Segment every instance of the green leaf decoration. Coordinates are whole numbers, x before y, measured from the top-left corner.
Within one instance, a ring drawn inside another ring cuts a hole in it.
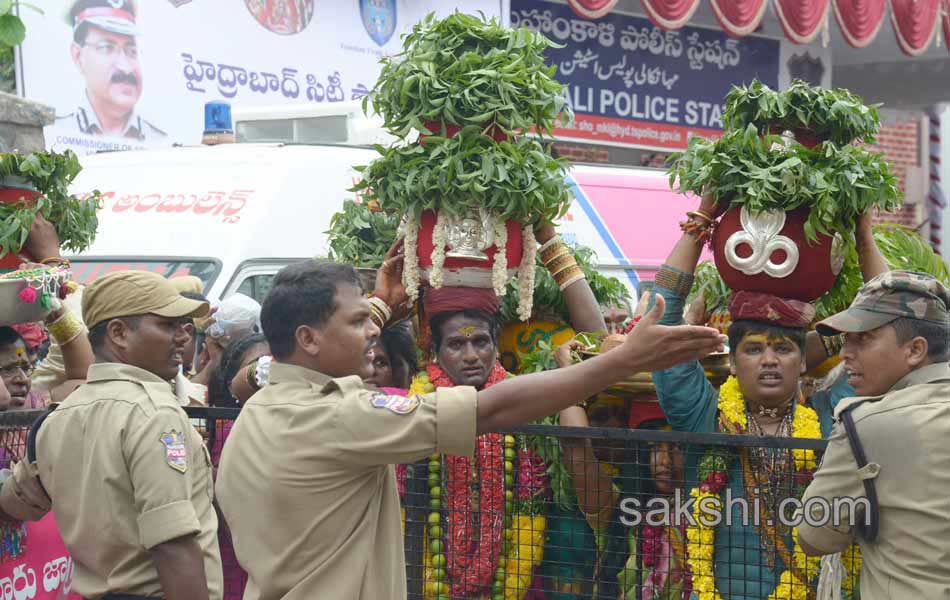
[[[101,198],[98,191],[94,191],[87,198],[79,199],[68,192],[69,186],[82,169],[77,156],[68,149],[65,153],[41,152],[28,154],[0,153],[0,179],[9,176],[24,177],[41,194],[34,202],[26,203],[0,204],[0,254],[18,253],[25,243],[37,213],[42,214],[56,229],[62,248],[74,252],[81,252],[87,249],[95,239],[98,226],[97,210],[100,205]]]
[[[328,255],[331,260],[352,265],[359,268],[378,268],[382,263],[389,248],[396,241],[399,222],[399,216],[372,208],[369,204],[346,200],[341,211],[331,216],[330,229],[324,233],[328,235],[329,251]]]
[[[404,51],[381,59],[381,74],[370,96],[373,110],[384,117],[384,126],[397,137],[405,137],[414,129],[428,134],[441,132],[424,129],[426,123],[437,123],[440,131],[444,125],[494,127],[509,135],[534,128],[542,135],[552,131],[559,113],[573,118],[564,96],[566,87],[553,78],[554,70],[545,63],[544,51],[551,47],[562,47],[540,34],[531,32],[525,28],[512,29],[501,26],[496,19],[486,20],[457,12],[439,21],[432,13],[414,26],[412,32],[404,37]]]
[[[458,214],[470,209],[484,207],[501,218],[512,219],[526,224],[541,221],[553,222],[565,214],[571,202],[571,195],[565,181],[566,160],[552,158],[536,138],[523,138],[498,143],[475,126],[468,126],[449,139],[433,138],[418,144],[400,144],[378,149],[381,156],[362,168],[362,180],[351,189],[361,193],[366,200],[375,200],[383,210],[418,220],[423,211],[432,210]]]
[[[819,233],[829,235],[854,231],[856,219],[873,207],[892,212],[901,206],[901,198],[896,181],[882,156],[852,145],[839,146],[829,141],[811,150],[795,142],[788,147],[779,135],[761,134],[752,123],[744,128],[728,132],[715,141],[693,136],[686,151],[672,155],[669,171],[670,185],[682,192],[688,191],[698,195],[707,193],[732,207],[745,206],[756,212],[771,210],[789,211],[802,207],[811,209],[805,228],[808,241],[815,241]]]
[[[844,89],[827,89],[812,86],[798,79],[786,90],[777,93],[757,80],[746,86],[735,86],[727,96],[723,120],[726,131],[744,129],[751,125],[763,133],[773,129],[779,133],[785,130],[805,130],[822,140],[828,140],[839,146],[849,144],[856,139],[872,144],[880,126],[878,109],[881,105],[865,105],[861,98]]]

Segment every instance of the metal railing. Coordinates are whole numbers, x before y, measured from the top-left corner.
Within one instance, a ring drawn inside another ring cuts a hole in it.
[[[638,600],[645,598],[696,598],[697,568],[711,567],[716,587],[724,598],[768,598],[787,570],[800,577],[795,584],[807,587],[806,597],[814,597],[817,570],[797,568],[791,528],[780,517],[796,516],[782,501],[800,497],[809,473],[820,460],[826,441],[640,429],[588,428],[530,425],[480,440],[474,459],[433,455],[414,464],[396,466],[402,506],[408,588],[410,599],[505,598],[557,600],[591,598]],[[215,464],[239,409],[187,407],[186,411],[207,442]],[[6,461],[22,457],[29,426],[42,411],[0,412],[0,451]],[[732,522],[714,527],[700,527],[684,515],[696,516],[694,503],[688,510],[680,508],[701,485],[734,503],[721,513]],[[234,557],[226,530],[222,525],[221,546],[229,598],[239,598],[246,580]],[[844,598],[853,598],[855,561],[850,553],[845,555]],[[747,501],[746,513],[736,498]]]

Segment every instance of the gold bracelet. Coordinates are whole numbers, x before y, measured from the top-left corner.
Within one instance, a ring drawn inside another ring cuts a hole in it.
[[[372,312],[376,315],[378,321],[374,320],[381,330],[389,321],[392,315],[391,309],[389,307],[384,301],[377,297],[375,296],[369,298],[369,301]]]
[[[664,264],[655,277],[655,286],[664,288],[672,291],[681,297],[687,297],[693,286],[694,275],[675,271]]]
[[[542,263],[546,266],[566,256],[572,256],[572,253],[568,247],[562,244],[562,245],[555,247],[553,251],[549,252],[542,256]]]
[[[697,210],[695,211],[690,211],[686,213],[688,217],[697,217],[703,220],[708,224],[713,224],[714,220],[711,216],[701,210]]]
[[[562,292],[575,283],[582,280],[586,279],[586,276],[582,270],[578,267],[577,269],[568,271],[569,276],[558,282],[559,287]]]
[[[567,254],[545,265],[547,269],[553,276],[560,272],[577,264],[573,255]]]
[[[257,382],[257,362],[255,361],[247,368],[246,375],[246,382],[252,389],[256,390],[260,390],[260,387]]]
[[[548,262],[559,255],[570,252],[570,248],[561,240],[559,236],[553,238],[539,248],[538,255],[541,257],[542,263]]]
[[[60,346],[64,346],[74,340],[85,332],[85,327],[82,321],[70,312],[67,311],[55,321],[47,326],[49,333]]]

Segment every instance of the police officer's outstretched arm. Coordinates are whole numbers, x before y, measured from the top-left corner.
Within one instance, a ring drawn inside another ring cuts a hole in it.
[[[657,296],[656,304],[627,338],[623,345],[600,356],[563,369],[512,378],[478,393],[477,428],[478,434],[506,429],[544,417],[588,398],[634,373],[661,370],[684,362],[698,360],[714,352],[722,351],[725,341],[718,331],[712,328],[692,326],[663,326],[657,324],[666,309],[662,296]]]
[[[366,389],[357,376],[333,380],[342,401],[335,403],[329,427],[321,418],[313,421],[321,426],[315,435],[333,448],[337,459],[348,464],[369,466],[412,462],[433,453],[472,455],[476,434],[506,429],[552,414],[592,396],[632,373],[664,368],[685,361],[696,360],[722,348],[724,341],[716,329],[691,326],[671,327],[656,325],[666,306],[661,298],[653,311],[644,318],[622,346],[583,363],[555,371],[512,378],[479,392],[468,386],[438,388],[435,393],[405,398]]]

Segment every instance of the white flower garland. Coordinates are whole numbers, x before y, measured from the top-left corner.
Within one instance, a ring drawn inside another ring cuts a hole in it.
[[[492,274],[492,282],[495,293],[500,298],[504,296],[507,290],[507,258],[506,254],[507,248],[507,224],[505,220],[499,218],[495,220],[494,224],[495,230],[495,244],[497,250],[494,259]]]
[[[432,232],[433,250],[431,255],[432,265],[429,276],[429,283],[434,290],[443,287],[443,270],[445,258],[445,248],[447,241],[447,236],[445,228],[445,221],[441,211],[436,211],[436,221]]]
[[[522,236],[523,254],[518,274],[519,302],[517,312],[521,321],[526,321],[530,319],[533,307],[533,297],[535,277],[535,266],[537,247],[532,226],[526,224],[522,230]]]
[[[419,290],[419,269],[417,252],[418,222],[408,217],[404,223],[404,263],[402,280],[408,296],[413,303],[418,300]]]

